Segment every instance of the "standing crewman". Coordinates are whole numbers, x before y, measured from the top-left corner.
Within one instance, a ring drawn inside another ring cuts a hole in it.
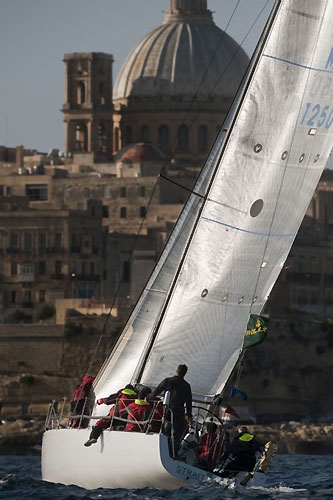
[[[256,452],[262,452],[264,448],[263,444],[258,441],[253,434],[249,433],[248,428],[244,426],[238,427],[238,434],[230,444],[226,451],[226,456],[232,455],[233,459],[224,467],[223,476],[226,477],[234,477],[239,471],[252,471],[256,463]]]
[[[181,443],[181,439],[186,426],[186,421],[192,421],[192,393],[190,384],[184,379],[188,369],[186,365],[179,365],[176,371],[176,376],[165,378],[151,394],[146,398],[149,400],[154,399],[155,397],[163,392],[170,391],[171,395],[170,399],[169,408],[166,414],[166,421],[168,425],[167,433],[170,437],[170,428],[173,420],[173,427],[171,431],[174,441],[175,452],[177,453]],[[186,407],[186,412],[185,414],[184,404]]]

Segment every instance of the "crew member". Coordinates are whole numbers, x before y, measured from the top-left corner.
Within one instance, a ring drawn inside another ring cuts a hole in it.
[[[166,431],[167,435],[173,434],[175,452],[177,452],[180,446],[182,436],[186,428],[186,421],[192,421],[192,394],[190,385],[184,378],[188,369],[186,365],[179,365],[176,371],[176,376],[165,378],[152,393],[148,398],[150,401],[163,392],[170,391],[171,393],[169,408],[166,414],[166,420],[168,424]],[[173,420],[173,428],[170,434],[171,424]],[[186,405],[186,413],[185,415],[184,405]]]
[[[200,467],[204,468],[208,470],[213,470],[216,464],[221,456],[223,452],[223,441],[222,436],[217,433],[217,425],[213,422],[208,422],[205,427],[207,432],[203,433],[200,438],[197,449],[197,457]]]
[[[126,424],[125,431],[130,432],[143,432],[146,428],[146,424],[142,423],[148,420],[152,409],[151,403],[146,400],[147,395],[151,393],[151,389],[145,386],[139,393],[137,399],[133,402],[128,405],[121,414],[120,414],[122,418],[128,418],[129,422]]]
[[[76,388],[74,392],[70,403],[71,415],[82,415],[85,409],[87,415],[90,411],[87,407],[87,403],[90,391],[92,390],[92,386],[95,378],[87,374],[82,375],[80,384]],[[68,426],[78,428],[76,427],[86,428],[88,425],[88,419],[77,418],[75,419],[70,419]]]
[[[226,477],[234,477],[239,471],[252,471],[256,463],[256,452],[262,452],[264,448],[263,444],[258,441],[248,430],[245,426],[238,427],[238,434],[231,443],[226,451],[226,455],[232,455],[232,460],[228,463],[224,469],[223,476]]]
[[[102,398],[97,400],[97,405],[105,404],[109,405],[113,404],[114,405],[111,409],[108,415],[111,417],[117,417],[130,403],[134,401],[137,396],[137,392],[131,384],[129,384],[125,386],[125,388],[121,389],[116,393],[112,394],[106,398]],[[113,427],[121,422],[114,418],[109,418],[107,419],[102,419],[98,421],[90,433],[89,440],[83,445],[90,446],[96,442],[103,431],[112,425]]]

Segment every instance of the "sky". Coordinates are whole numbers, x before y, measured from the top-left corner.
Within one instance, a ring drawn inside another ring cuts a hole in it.
[[[63,57],[65,53],[78,52],[103,52],[113,54],[115,60],[113,70],[115,79],[127,55],[147,33],[161,24],[163,20],[163,11],[169,10],[170,0],[0,0],[0,145],[11,147],[23,144],[26,148],[47,152],[52,148],[64,149],[64,129],[61,109],[64,99],[64,68]],[[262,9],[264,10],[242,46],[249,56],[254,49],[273,4],[273,0],[208,0],[208,8],[213,11],[215,23],[224,30],[236,6],[237,8],[227,31],[236,41],[241,42]]]

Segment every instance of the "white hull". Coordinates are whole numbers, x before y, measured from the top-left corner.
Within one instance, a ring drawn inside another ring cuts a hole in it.
[[[120,432],[115,431],[103,433],[97,444],[87,447],[83,444],[89,437],[90,429],[60,429],[46,431],[43,438],[42,455],[42,479],[53,483],[72,484],[88,489],[107,488],[138,488],[151,487],[170,490],[197,484],[209,479],[216,479],[215,475],[171,458],[169,455],[167,438],[163,435]]]

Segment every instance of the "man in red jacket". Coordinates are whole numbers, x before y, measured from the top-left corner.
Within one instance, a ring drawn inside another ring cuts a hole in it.
[[[80,384],[76,388],[70,403],[71,415],[81,415],[83,412],[87,405],[87,399],[91,390],[95,378],[87,374],[82,375]],[[88,425],[88,419],[83,419],[78,418],[76,419],[71,419],[69,422],[69,426],[77,428],[77,427],[86,428]]]
[[[128,405],[126,409],[121,413],[121,417],[126,418],[131,421],[126,424],[125,431],[130,432],[141,432],[145,430],[147,426],[143,422],[149,419],[152,409],[151,403],[146,400],[146,396],[151,392],[151,388],[145,387],[139,392],[138,397],[135,401]]]
[[[137,392],[131,384],[129,384],[125,386],[125,388],[121,389],[116,393],[112,394],[106,398],[102,398],[96,401],[98,405],[103,404],[111,405],[112,404],[114,405],[109,412],[109,416],[113,417],[119,416],[121,412],[125,410],[130,403],[134,401],[137,395]],[[90,446],[95,443],[96,443],[103,430],[108,428],[108,427],[117,425],[121,421],[117,421],[115,418],[111,419],[110,418],[106,419],[102,419],[98,421],[90,433],[89,440],[83,445]]]

